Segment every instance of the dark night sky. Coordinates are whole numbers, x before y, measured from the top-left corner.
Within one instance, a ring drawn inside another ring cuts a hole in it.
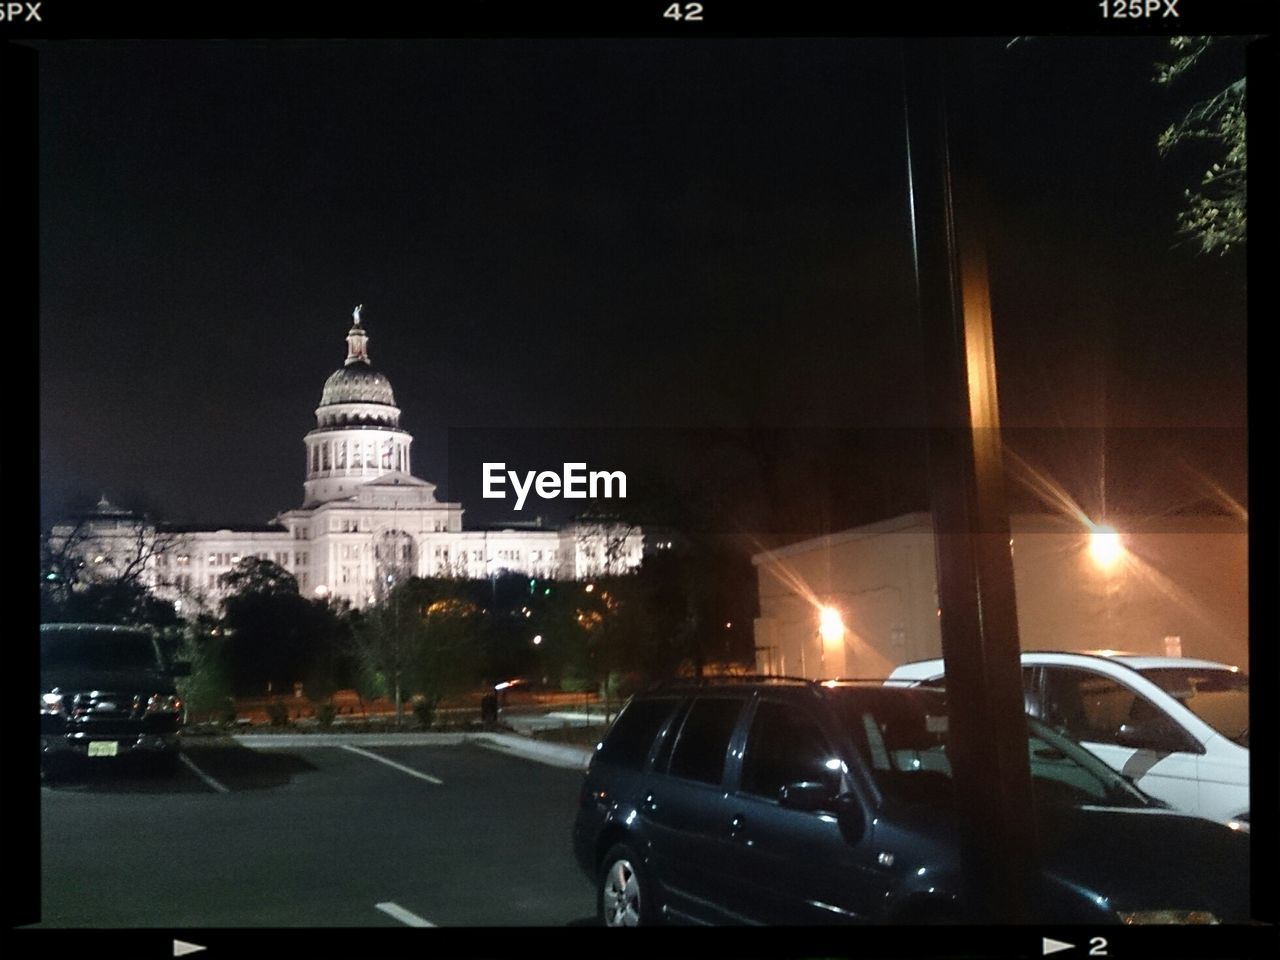
[[[821,425],[909,430],[925,423],[911,282],[901,98],[894,48],[884,41],[648,41],[59,42],[40,45],[40,385],[42,513],[47,519],[103,491],[177,521],[263,521],[301,501],[303,445],[325,377],[342,363],[352,306],[363,302],[373,362],[391,378],[420,476],[441,481],[444,429],[466,427]],[[1242,499],[1245,398],[1244,256],[1205,256],[1173,235],[1183,187],[1194,185],[1205,157],[1189,150],[1162,161],[1153,145],[1162,129],[1215,81],[1244,71],[1240,45],[1174,91],[1150,82],[1166,47],[1159,39],[1036,39],[1005,49],[1005,40],[973,42],[987,109],[982,141],[991,205],[991,266],[1003,413],[1010,427],[1114,427],[1118,447],[1156,427],[1189,427],[1185,456]],[[1086,487],[1093,461],[1064,433],[1055,470]],[[853,513],[873,518],[891,503],[870,492]],[[1160,486],[1136,466],[1129,488]]]

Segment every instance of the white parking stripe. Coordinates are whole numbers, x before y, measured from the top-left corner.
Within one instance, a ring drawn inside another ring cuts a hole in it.
[[[226,793],[230,792],[228,788],[202,770],[184,753],[180,753],[179,758],[181,762],[194,772],[205,784],[209,786],[217,792]]]
[[[343,743],[342,749],[361,755],[385,764],[407,774],[430,782],[439,785],[444,784],[441,780],[361,748],[349,745]]]
[[[383,902],[375,905],[377,909],[382,911],[410,927],[435,927],[436,925],[424,919],[392,902]]]

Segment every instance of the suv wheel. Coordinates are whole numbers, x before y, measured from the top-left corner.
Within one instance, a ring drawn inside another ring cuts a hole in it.
[[[598,915],[605,927],[625,927],[656,924],[658,915],[654,888],[636,852],[624,843],[610,848],[603,861],[598,890]]]

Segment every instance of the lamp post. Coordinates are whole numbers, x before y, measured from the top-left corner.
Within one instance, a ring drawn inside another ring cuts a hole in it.
[[[980,127],[975,121],[980,94],[972,85],[976,70],[938,42],[913,43],[903,55],[903,99],[916,292],[931,428],[926,430],[943,655],[948,689],[948,755],[952,766],[967,914],[975,921],[1025,923],[1031,918],[1028,897],[1036,856],[1037,838],[1020,670],[1018,624],[1004,480],[993,327],[978,166]]]

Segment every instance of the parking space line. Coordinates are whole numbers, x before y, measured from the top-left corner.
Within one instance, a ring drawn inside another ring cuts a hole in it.
[[[380,910],[407,925],[413,927],[429,927],[434,928],[436,925],[392,902],[383,902],[375,905],[376,909]]]
[[[227,787],[199,768],[185,753],[179,753],[179,760],[190,769],[207,785],[218,792],[225,793],[231,792]]]
[[[430,775],[421,772],[364,749],[343,743],[341,748],[385,764],[402,772],[438,785],[443,785],[443,781]]]

